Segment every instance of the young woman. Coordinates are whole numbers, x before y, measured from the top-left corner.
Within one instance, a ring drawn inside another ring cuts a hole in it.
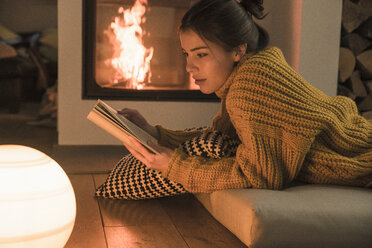
[[[136,152],[127,147],[132,154],[149,168],[160,170],[163,176],[182,185],[190,192],[208,192],[221,189],[250,187],[257,188],[280,189],[291,183],[294,179],[310,183],[349,185],[364,187],[372,187],[372,123],[359,115],[355,104],[351,99],[341,96],[331,97],[326,95],[307,82],[287,64],[281,51],[275,47],[268,47],[268,34],[252,20],[252,16],[263,18],[262,0],[200,0],[184,16],[180,29],[180,40],[187,62],[186,68],[204,94],[216,93],[221,100],[221,108],[208,131],[215,130],[241,141],[235,157],[212,159],[186,155],[178,146],[185,141],[200,134],[201,131],[173,131],[160,126],[151,126],[136,110],[124,109],[120,112],[142,127],[159,140],[160,155],[155,155],[150,153],[137,142],[132,140],[142,152]]]

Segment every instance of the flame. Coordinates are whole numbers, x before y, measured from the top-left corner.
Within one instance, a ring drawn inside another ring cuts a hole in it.
[[[109,36],[109,37],[114,45],[115,52],[113,57],[105,61],[106,64],[111,64],[116,71],[113,82],[111,83],[117,84],[124,81],[127,83],[127,88],[137,89],[141,89],[146,78],[148,82],[151,82],[151,71],[150,64],[153,54],[153,47],[147,48],[144,47],[142,38],[144,33],[140,25],[145,21],[144,15],[146,11],[147,0],[136,0],[132,8],[128,9],[121,7],[117,10],[120,16],[114,18],[114,20],[110,25],[109,29],[104,32]]]

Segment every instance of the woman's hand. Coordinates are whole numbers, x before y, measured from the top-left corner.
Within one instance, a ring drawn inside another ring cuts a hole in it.
[[[118,110],[118,114],[122,115],[123,116],[141,128],[147,132],[152,136],[157,139],[159,139],[159,136],[158,131],[155,126],[150,125],[147,121],[137,110],[128,108],[125,108],[121,110]]]
[[[135,149],[133,149],[124,143],[123,143],[129,152],[131,152],[134,157],[139,160],[143,163],[149,168],[156,170],[158,170],[161,172],[165,172],[168,168],[168,164],[171,157],[174,151],[170,149],[159,145],[151,143],[150,145],[156,147],[156,149],[161,153],[159,154],[154,154],[150,152],[140,143],[134,138],[132,137],[128,137],[128,138],[132,143],[134,145]]]

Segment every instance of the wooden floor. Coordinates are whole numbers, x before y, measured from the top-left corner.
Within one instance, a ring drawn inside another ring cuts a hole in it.
[[[124,148],[120,146],[58,146],[56,128],[27,125],[27,123],[35,119],[37,112],[37,104],[28,104],[21,105],[21,112],[17,114],[8,114],[6,109],[0,108],[0,144],[17,144],[31,146],[44,152],[57,161],[66,172],[70,179],[74,188],[77,204],[77,215],[74,230],[65,248],[117,248],[121,247],[162,248],[200,248],[209,247],[213,248],[220,247],[233,248],[246,246],[210,215],[193,195],[189,194],[174,197],[151,200],[134,201],[101,199],[94,198],[95,188],[102,184],[109,172],[115,164],[126,152]]]

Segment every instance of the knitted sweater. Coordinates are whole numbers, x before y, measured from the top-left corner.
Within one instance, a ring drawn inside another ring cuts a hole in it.
[[[216,93],[221,100],[220,112],[214,118],[210,129],[219,131],[241,141],[235,157],[216,159],[188,156],[177,146],[186,140],[199,134],[200,131],[185,132],[169,130],[161,126],[157,126],[160,134],[160,145],[176,148],[170,160],[168,169],[162,176],[182,184],[189,192],[210,192],[216,190],[235,188],[246,188],[281,189],[289,184],[295,179],[310,183],[350,185],[356,186],[371,187],[372,175],[372,122],[359,115],[356,105],[351,99],[341,96],[328,96],[307,82],[287,64],[281,51],[275,46],[254,54],[248,54],[243,57],[224,84]]]

